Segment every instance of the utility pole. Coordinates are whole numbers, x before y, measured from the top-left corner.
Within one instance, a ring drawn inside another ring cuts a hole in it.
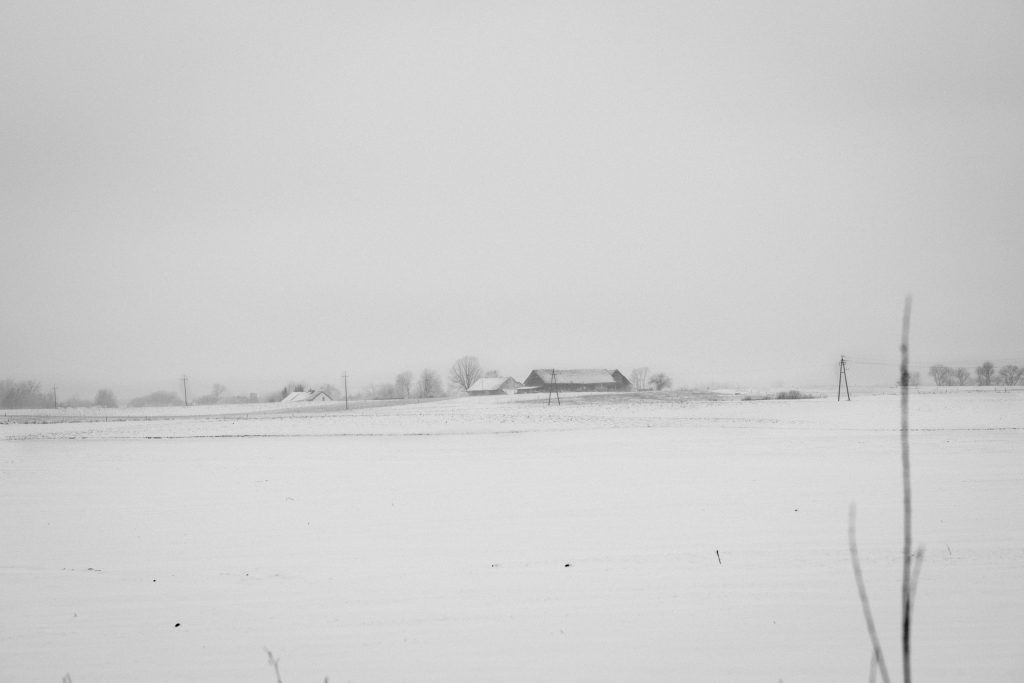
[[[841,360],[839,366],[839,388],[837,396],[837,401],[841,401],[842,390],[844,382],[845,382],[848,401],[851,400],[850,398],[847,374],[846,368],[845,357],[841,355]]]
[[[345,410],[349,409],[348,399],[347,380],[348,375],[346,371],[343,375],[344,390]]]
[[[548,405],[552,404],[551,403],[551,394],[553,390],[558,404],[560,407],[560,398],[557,385],[556,379],[556,370],[552,368],[551,373],[551,383],[549,387]]]
[[[188,381],[187,375],[183,375],[182,380],[185,406],[187,407],[189,405],[188,401],[187,386],[187,379]]]
[[[53,393],[54,409],[58,409],[57,393],[57,389],[56,385],[53,385]]]

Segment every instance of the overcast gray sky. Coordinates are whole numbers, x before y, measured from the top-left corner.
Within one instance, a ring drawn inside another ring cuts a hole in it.
[[[650,368],[669,372],[680,386],[720,382],[829,382],[841,353],[863,362],[896,363],[903,296],[915,295],[911,353],[917,363],[1024,362],[1024,4],[1017,2],[442,2],[60,2],[6,0],[0,7],[0,226],[2,230],[0,376],[59,383],[89,395],[101,386],[155,390],[188,372],[203,393],[216,380],[237,391],[265,391],[289,379],[338,384],[343,369],[359,384],[430,366],[442,372],[464,353],[519,379],[535,366]]]

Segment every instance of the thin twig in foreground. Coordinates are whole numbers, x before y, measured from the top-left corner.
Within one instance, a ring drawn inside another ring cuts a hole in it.
[[[902,595],[902,635],[903,679],[904,683],[911,683],[911,671],[910,648],[912,599],[911,592],[911,565],[912,559],[910,459],[909,438],[909,336],[911,305],[911,298],[908,294],[905,301],[902,330],[901,351],[901,440],[904,504],[904,533]]]
[[[873,657],[876,662],[884,683],[890,683],[890,680],[875,626],[860,565],[856,541],[855,529],[856,523],[856,505],[850,504],[848,532],[851,560],[865,620],[873,650]]]
[[[264,648],[268,656],[268,663],[274,668],[276,677],[277,683],[283,683],[280,675],[278,663],[279,663],[279,659],[274,657],[269,649]]]
[[[920,573],[924,558],[924,547],[920,545],[914,556],[914,563],[912,571],[910,598],[911,609],[916,601],[916,593],[918,585]]]

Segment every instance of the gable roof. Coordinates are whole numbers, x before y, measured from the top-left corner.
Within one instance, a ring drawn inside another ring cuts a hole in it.
[[[319,397],[322,393],[328,400],[332,400],[331,397],[324,392],[319,390],[310,390],[306,391],[298,391],[292,392],[280,402],[305,402],[312,401]]]
[[[596,384],[614,384],[618,383],[612,372],[605,369],[554,369],[554,382],[558,384],[577,384],[581,385]],[[552,383],[552,369],[536,369],[531,372],[531,376],[536,375],[544,385]]]
[[[509,380],[516,381],[510,377],[484,377],[478,379],[469,387],[468,391],[493,391],[502,389]]]

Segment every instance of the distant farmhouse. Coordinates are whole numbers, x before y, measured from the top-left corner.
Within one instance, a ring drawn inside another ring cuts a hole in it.
[[[618,370],[592,369],[534,369],[524,381],[524,388],[532,389],[540,392],[547,391],[579,392],[594,391],[632,391],[634,387],[630,381]]]
[[[511,377],[484,377],[476,380],[469,388],[467,392],[470,396],[514,394],[521,385],[521,384]]]
[[[307,391],[296,391],[289,394],[280,402],[284,403],[322,402],[328,402],[333,400],[328,394],[322,391],[311,389]]]

